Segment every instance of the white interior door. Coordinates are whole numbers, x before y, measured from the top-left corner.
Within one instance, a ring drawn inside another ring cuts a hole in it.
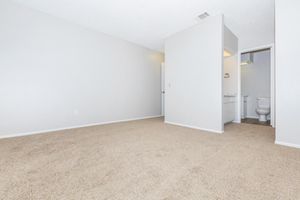
[[[163,62],[161,65],[161,115],[164,116],[165,114],[165,66]]]

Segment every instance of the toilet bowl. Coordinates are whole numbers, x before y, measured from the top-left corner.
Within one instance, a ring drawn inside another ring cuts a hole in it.
[[[261,122],[265,122],[267,121],[267,117],[270,113],[270,98],[263,97],[259,97],[258,99],[257,97],[257,107],[256,111],[259,116],[259,121]]]

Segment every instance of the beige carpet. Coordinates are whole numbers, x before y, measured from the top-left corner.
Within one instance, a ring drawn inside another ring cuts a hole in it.
[[[234,124],[227,125],[225,133],[221,135],[164,124],[161,118],[145,120],[70,130],[38,135],[0,140],[0,199],[37,199],[41,200],[52,199],[62,199],[66,200],[83,199],[152,200],[162,199],[167,200],[182,200],[187,199],[202,200],[234,200],[238,199],[245,200],[275,200],[300,199],[300,150],[281,146],[274,145],[274,131],[271,127],[245,124],[240,125]]]

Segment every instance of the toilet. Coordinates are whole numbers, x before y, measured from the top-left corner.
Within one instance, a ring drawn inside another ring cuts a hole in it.
[[[264,97],[260,97],[258,98],[257,99],[257,107],[256,111],[259,116],[259,121],[261,122],[265,122],[267,121],[267,117],[270,113],[270,98]]]

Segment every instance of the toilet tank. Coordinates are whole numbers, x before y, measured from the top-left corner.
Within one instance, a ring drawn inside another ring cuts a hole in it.
[[[268,97],[258,97],[257,100],[257,106],[260,108],[270,108],[270,98]]]

